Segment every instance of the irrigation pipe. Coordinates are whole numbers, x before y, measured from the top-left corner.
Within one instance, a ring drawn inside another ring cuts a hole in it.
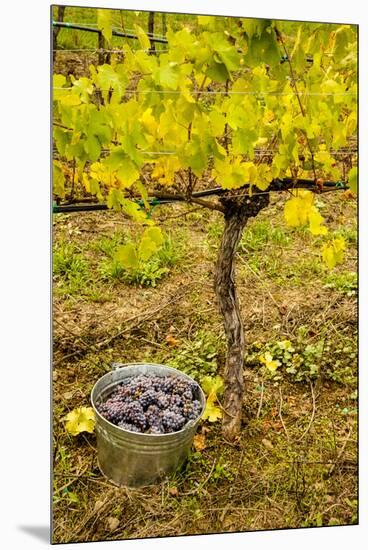
[[[281,192],[289,189],[308,188],[312,190],[316,190],[316,186],[313,180],[300,179],[295,182],[290,178],[285,178],[282,180],[273,180],[269,186],[268,190],[260,193],[254,192],[253,195],[257,195],[267,193],[271,191]],[[96,211],[102,211],[111,209],[104,203],[95,203],[87,204],[70,203],[66,204],[53,204],[53,213],[64,213]],[[185,195],[165,194],[160,194],[159,196],[150,198],[147,203],[152,207],[164,204],[169,204],[177,202],[191,202]],[[196,192],[191,195],[193,199],[211,196],[220,196],[230,191],[217,186],[217,188]],[[318,193],[325,192],[343,190],[349,189],[343,181],[336,182],[326,181],[323,185],[323,189],[318,189]],[[143,199],[137,199],[133,202],[143,206]]]

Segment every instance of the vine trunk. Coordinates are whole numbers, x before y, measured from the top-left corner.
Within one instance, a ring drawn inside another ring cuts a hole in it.
[[[225,208],[225,224],[216,264],[214,285],[220,311],[223,317],[224,326],[227,343],[227,354],[225,370],[225,387],[223,403],[223,418],[222,429],[224,437],[229,441],[234,441],[240,432],[241,424],[242,406],[244,395],[244,383],[243,370],[245,347],[245,337],[235,279],[235,254],[245,226],[249,218],[258,214],[261,209],[268,205],[269,196],[265,194],[260,196],[248,197],[241,205],[225,198],[222,202]]]

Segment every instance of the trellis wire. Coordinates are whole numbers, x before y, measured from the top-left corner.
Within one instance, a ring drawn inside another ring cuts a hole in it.
[[[51,50],[54,52],[80,52],[82,51],[96,53],[119,53],[123,54],[127,53],[125,50],[121,49],[112,49],[100,48],[96,47],[98,48],[87,48],[65,49],[56,49],[58,48]],[[147,53],[153,51],[150,49],[138,49],[134,50],[131,50],[132,53],[142,52],[146,52]],[[160,53],[166,53],[170,51],[169,49],[159,49],[161,50],[156,50]]]
[[[204,95],[208,94],[231,95],[265,95],[288,96],[292,96],[296,95],[294,91],[288,92],[258,91],[226,91],[218,90],[194,91],[191,93]],[[304,93],[302,92],[298,95],[305,96],[351,96],[357,95],[356,92],[312,92]],[[139,93],[144,94],[148,93],[171,94],[181,94],[181,91],[173,90],[156,90],[152,89],[146,90],[126,89],[124,93]],[[76,88],[72,86],[73,87],[54,87],[53,90],[71,90]],[[109,92],[111,88],[107,89],[98,88],[98,90],[105,92]]]
[[[329,151],[330,155],[335,156],[347,156],[357,154],[357,149],[347,149],[349,150],[337,151],[333,150]],[[177,151],[145,151],[141,150],[138,152],[142,154],[157,155],[173,155],[177,154]],[[255,149],[254,152],[256,155],[263,156],[271,156],[277,152],[277,150]],[[101,154],[108,154],[112,152],[110,149],[101,149]],[[54,154],[58,152],[55,147]]]

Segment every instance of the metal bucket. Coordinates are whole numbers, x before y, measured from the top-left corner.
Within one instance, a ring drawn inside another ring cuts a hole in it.
[[[107,399],[114,390],[116,385],[122,382],[125,378],[142,374],[164,376],[170,375],[183,377],[189,381],[194,382],[192,378],[174,368],[156,364],[135,363],[133,364],[114,364],[115,369],[101,377],[94,386],[91,393],[91,400],[96,418],[96,429],[98,460],[100,470],[108,480],[119,486],[137,487],[152,484],[179,468],[186,460],[201,416],[205,406],[205,396],[199,385],[196,397],[202,405],[201,413],[197,419],[189,421],[182,430],[166,434],[147,434],[128,431],[109,422],[98,411],[96,406]]]

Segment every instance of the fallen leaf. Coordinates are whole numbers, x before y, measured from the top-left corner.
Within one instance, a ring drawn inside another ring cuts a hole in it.
[[[194,436],[193,443],[196,450],[197,451],[201,451],[205,449],[206,447],[205,439],[205,435],[203,434],[197,434]]]
[[[74,392],[72,391],[68,391],[63,394],[63,398],[67,400],[69,400],[73,398]]]
[[[108,527],[110,531],[115,531],[119,525],[120,523],[119,519],[118,519],[115,517],[108,517],[107,520]]]
[[[168,334],[165,339],[167,343],[168,343],[170,347],[173,347],[178,346],[179,342],[178,340],[174,338],[175,337],[170,334]]]
[[[262,439],[262,443],[267,449],[272,450],[273,448],[273,444],[267,439]]]
[[[214,397],[212,398],[207,398],[206,402],[206,406],[204,412],[202,416],[202,420],[208,419],[210,423],[211,422],[215,422],[221,418],[222,418],[222,413],[220,408],[215,405],[214,401]]]
[[[169,490],[169,494],[172,496],[178,496],[178,491],[177,487],[170,487]]]
[[[95,418],[94,411],[92,407],[81,407],[73,410],[65,416],[63,420],[66,420],[66,425],[65,427],[68,433],[75,436],[84,431],[91,433],[93,433],[95,425]]]
[[[96,513],[103,507],[104,503],[103,501],[99,500],[98,499],[95,503],[94,508],[94,513]]]
[[[287,306],[285,304],[281,304],[278,309],[279,309],[279,311],[281,315],[285,315],[287,312]]]

